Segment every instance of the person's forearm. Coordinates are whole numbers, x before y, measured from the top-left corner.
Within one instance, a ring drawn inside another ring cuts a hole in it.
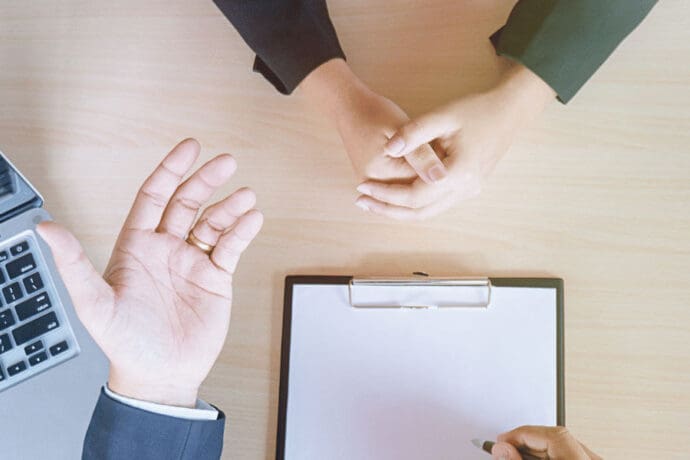
[[[499,103],[508,110],[508,114],[524,126],[534,120],[556,96],[556,92],[538,76],[523,65],[515,63],[508,69],[495,90],[501,99]]]
[[[196,406],[198,395],[198,387],[194,386],[185,386],[181,385],[177,382],[173,383],[155,383],[138,381],[130,377],[120,375],[116,370],[111,367],[108,383],[108,387],[117,394],[130,398],[154,403],[164,405],[192,408]]]
[[[354,73],[343,59],[332,59],[318,67],[305,78],[297,88],[299,93],[303,95],[314,108],[328,117],[331,121],[335,123],[343,111],[355,104],[358,95],[371,90]]]

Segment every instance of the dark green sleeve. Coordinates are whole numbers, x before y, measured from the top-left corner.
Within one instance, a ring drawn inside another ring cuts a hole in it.
[[[491,37],[498,54],[512,59],[526,66],[553,88],[562,102],[568,102],[605,61],[629,33],[633,31],[655,5],[658,0],[519,0],[511,13],[505,26]]]

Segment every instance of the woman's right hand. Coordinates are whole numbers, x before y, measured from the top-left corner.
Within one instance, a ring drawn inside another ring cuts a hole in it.
[[[524,426],[500,435],[492,451],[492,455],[495,460],[523,460],[521,454],[528,454],[540,459],[557,460],[602,460],[602,458],[591,451],[572,436],[566,427]]]

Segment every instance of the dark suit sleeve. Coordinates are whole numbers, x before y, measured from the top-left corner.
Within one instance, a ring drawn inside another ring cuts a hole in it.
[[[498,53],[521,63],[538,75],[555,90],[562,102],[568,102],[605,61],[626,36],[634,30],[656,4],[656,0],[520,0],[513,9],[504,28],[491,37]]]
[[[254,64],[254,70],[260,73],[267,79],[283,94],[290,94],[310,72],[323,63],[334,58],[345,58],[329,15],[325,0],[214,0],[214,2],[235,27],[243,38],[257,55]]]
[[[194,421],[161,415],[149,412],[123,404],[109,397],[102,391],[85,438],[82,460],[129,460],[136,459],[159,460],[218,460],[222,452],[225,417],[221,411],[217,420],[209,421]]]

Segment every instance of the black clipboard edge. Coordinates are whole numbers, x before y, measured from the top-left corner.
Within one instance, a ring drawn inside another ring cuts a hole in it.
[[[276,444],[276,460],[284,460],[285,454],[286,418],[287,414],[290,356],[291,330],[293,290],[295,285],[311,284],[316,285],[331,284],[329,285],[348,284],[354,277],[349,276],[294,275],[290,275],[285,278],[283,319],[281,345],[281,356],[278,417]],[[565,427],[565,383],[564,328],[564,280],[557,278],[490,278],[493,287],[516,287],[547,288],[556,289],[557,293],[557,424]]]

